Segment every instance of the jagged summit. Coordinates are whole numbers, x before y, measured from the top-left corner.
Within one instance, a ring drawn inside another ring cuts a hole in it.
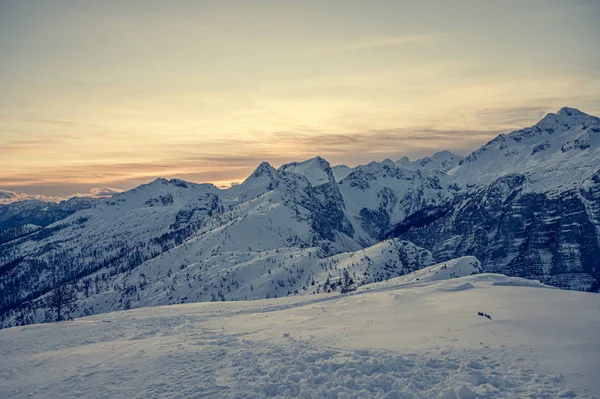
[[[454,167],[463,158],[449,151],[445,150],[434,153],[432,156],[425,157],[411,162],[407,155],[395,162],[395,167],[413,170],[422,170],[430,172],[446,172]]]
[[[276,171],[269,162],[264,161],[259,164],[259,165],[250,176],[259,177],[266,174],[271,175]]]
[[[280,178],[276,169],[274,169],[270,163],[263,161],[259,165],[241,184],[231,187],[224,192],[235,201],[245,201],[263,194],[279,186],[280,182]]]
[[[146,184],[149,186],[164,185],[168,184],[168,180],[164,178],[160,177]]]
[[[420,160],[414,161],[417,165],[431,171],[436,171],[447,172],[458,164],[463,157],[457,155],[449,151],[446,150],[434,153],[431,157],[426,157]]]
[[[328,161],[319,156],[300,162],[294,162],[283,165],[279,168],[279,171],[297,174],[306,177],[306,178],[312,186],[318,186],[327,183],[335,183],[335,178],[331,167]]]

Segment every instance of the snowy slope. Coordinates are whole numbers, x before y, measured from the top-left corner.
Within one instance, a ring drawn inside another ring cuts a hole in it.
[[[352,227],[344,212],[344,204],[327,162],[319,158],[289,171],[277,171],[265,162],[243,183],[228,190],[220,190],[213,186],[161,179],[114,196],[91,209],[79,212],[41,230],[0,247],[0,263],[6,266],[0,276],[0,307],[4,314],[2,323],[28,323],[49,317],[42,303],[48,291],[52,290],[52,274],[58,277],[58,284],[67,284],[79,292],[79,309],[85,315],[124,308],[205,300],[221,300],[271,297],[309,291],[307,280],[314,286],[310,271],[319,264],[316,260],[342,252],[359,250],[362,246],[352,238]],[[310,174],[316,168],[330,177],[325,184],[314,180],[318,174]],[[284,261],[270,253],[280,253],[288,256]],[[20,278],[27,275],[28,284],[22,284]],[[300,263],[297,259],[309,253],[315,258],[306,256]],[[267,267],[268,262],[277,262],[274,266]]]
[[[332,171],[336,182],[340,181],[344,178],[350,173],[351,173],[353,169],[345,165],[337,165],[332,167]]]
[[[362,285],[403,275],[433,264],[434,259],[430,252],[409,242],[398,240],[387,240],[372,247],[354,252],[347,252],[329,257],[320,256],[320,248],[279,247],[286,243],[272,244],[283,233],[274,231],[274,237],[269,239],[268,229],[259,237],[275,248],[255,250],[249,246],[248,236],[234,236],[238,232],[243,232],[245,228],[241,227],[223,235],[222,230],[211,231],[189,240],[185,243],[144,262],[132,270],[112,274],[102,269],[90,275],[74,287],[78,292],[76,309],[72,315],[77,317],[139,307],[175,304],[200,301],[216,301],[273,298],[297,294],[310,294],[343,290],[343,273],[347,270],[353,281],[345,288],[354,289]],[[44,321],[48,315],[43,296],[23,311],[8,312],[3,326]],[[252,223],[246,217],[243,223]],[[259,245],[255,240],[249,245]],[[263,226],[259,219],[258,226]]]
[[[245,398],[290,397],[355,398],[523,398],[599,398],[600,384],[596,374],[600,349],[597,333],[600,327],[600,296],[546,288],[521,286],[523,280],[487,274],[416,284],[387,286],[345,295],[327,294],[244,302],[190,304],[156,308],[145,308],[78,319],[74,321],[12,328],[0,331],[0,376],[0,393],[7,398]],[[478,312],[489,314],[491,319],[478,316]]]
[[[468,276],[482,273],[483,269],[477,258],[470,256],[459,258],[440,263],[411,272],[399,277],[393,278],[377,283],[366,285],[359,290],[369,290],[401,285],[432,282]]]

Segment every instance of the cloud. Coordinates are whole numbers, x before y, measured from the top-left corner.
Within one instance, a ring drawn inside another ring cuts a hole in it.
[[[194,182],[211,182],[221,187],[229,186],[233,182],[242,181],[263,161],[268,161],[276,167],[287,162],[303,160],[319,155],[325,158],[332,164],[345,164],[352,166],[386,158],[398,159],[406,155],[414,159],[445,149],[462,155],[478,148],[499,134],[533,124],[548,111],[554,112],[559,108],[539,102],[528,106],[503,106],[499,104],[481,109],[461,108],[454,115],[460,122],[446,128],[437,120],[418,120],[413,125],[374,129],[363,129],[352,120],[340,128],[315,128],[313,124],[275,131],[251,131],[244,137],[235,136],[191,137],[163,142],[153,152],[141,151],[113,158],[108,156],[100,161],[91,156],[78,162],[18,168],[7,163],[10,172],[0,176],[0,185],[5,191],[0,200],[4,203],[26,199],[59,200],[76,195],[102,197],[151,181],[158,177],[183,179]],[[391,120],[380,124],[394,126]],[[16,194],[24,191],[36,194]]]
[[[294,133],[275,133],[272,140],[290,152],[295,149],[296,154],[308,157],[316,155],[321,155],[335,162],[347,163],[350,158],[356,163],[366,162],[383,157],[398,158],[405,155],[418,156],[425,156],[441,149],[446,149],[460,153],[464,153],[466,149],[475,149],[500,133],[499,129],[480,130],[438,129],[425,126],[417,126],[406,128],[380,129],[356,133],[330,134],[325,133],[300,136]]]
[[[91,196],[96,197],[109,197],[115,194],[122,192],[123,190],[115,188],[107,187],[102,187],[100,188],[92,188],[90,191]],[[88,194],[83,195],[88,197]]]
[[[10,191],[8,191],[0,190],[0,199],[8,199],[15,198],[17,197],[17,193]]]
[[[220,186],[228,185],[233,181],[243,181],[261,161],[267,161],[276,166],[289,162],[311,158],[317,155],[323,156],[333,164],[341,163],[352,165],[387,158],[398,159],[406,155],[413,157],[427,156],[443,148],[458,153],[464,153],[468,149],[475,149],[501,132],[497,129],[482,130],[438,129],[431,126],[413,126],[342,133],[301,127],[292,130],[258,134],[244,140],[229,138],[220,138],[208,143],[169,143],[162,146],[162,151],[156,155],[152,161],[133,159],[129,162],[91,163],[79,163],[75,165],[60,165],[24,172],[8,177],[0,177],[0,186],[17,191],[24,190],[64,197],[74,195],[100,197],[108,196],[127,188],[150,181],[158,177],[171,178],[175,177],[196,182],[211,182]],[[6,198],[5,202],[15,200]]]
[[[482,121],[484,125],[488,125],[500,127],[515,128],[526,126],[534,121],[540,120],[543,116],[549,112],[555,112],[556,110],[548,106],[523,106],[519,107],[508,107],[486,108],[476,112],[476,116]]]
[[[31,200],[36,200],[53,202],[57,202],[63,199],[63,198],[55,196],[47,196],[39,194],[34,194],[18,193],[14,191],[4,190],[0,190],[0,204],[7,204],[20,201]]]
[[[0,189],[0,204],[10,204],[10,203],[28,200],[36,200],[48,202],[59,202],[72,197],[84,197],[103,198],[112,196],[114,194],[124,191],[116,188],[104,187],[92,188],[88,192],[71,194],[72,195],[62,196],[35,194],[21,193],[13,191]]]

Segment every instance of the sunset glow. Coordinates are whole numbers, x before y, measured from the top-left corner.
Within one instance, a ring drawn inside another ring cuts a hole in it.
[[[0,190],[59,198],[100,188],[127,189],[160,176],[226,185],[244,179],[263,159],[275,165],[320,155],[332,162],[354,165],[377,159],[424,156],[443,148],[464,155],[500,133],[532,124],[545,114],[568,104],[593,114],[600,114],[600,54],[598,50],[600,3],[593,1],[534,0],[437,2],[403,1],[257,2],[235,1],[6,1],[0,7]]]

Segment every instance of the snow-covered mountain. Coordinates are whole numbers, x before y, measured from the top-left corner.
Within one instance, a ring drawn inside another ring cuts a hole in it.
[[[461,160],[458,165],[448,171],[450,175],[470,184],[482,184],[489,183],[502,176],[513,174],[521,174],[527,177],[528,183],[526,184],[528,191],[564,190],[578,185],[584,180],[597,171],[600,166],[600,118],[586,114],[578,110],[565,107],[557,112],[548,114],[538,123],[530,127],[507,134],[502,134]]]
[[[486,270],[517,276],[539,279],[549,284],[565,288],[598,291],[600,278],[600,119],[570,108],[563,108],[556,114],[549,114],[534,126],[505,135],[501,135],[467,156],[448,172],[456,181],[473,188],[458,192],[443,203],[417,211],[398,224],[390,235],[409,240],[432,251],[437,260],[449,259],[465,255],[475,255],[481,260]]]
[[[458,187],[451,177],[438,170],[415,170],[401,167],[388,159],[380,163],[374,162],[354,168],[351,173],[341,180],[338,185],[346,206],[346,211],[356,233],[355,238],[365,245],[369,245],[381,239],[389,231],[390,227],[402,220],[407,216],[425,207],[435,205],[452,196]]]
[[[265,162],[243,183],[228,190],[220,190],[213,185],[188,183],[180,180],[158,180],[99,202],[94,208],[80,211],[37,232],[12,241],[0,247],[0,258],[4,268],[0,278],[1,305],[8,323],[20,323],[44,320],[47,316],[44,301],[57,284],[67,284],[78,292],[78,309],[81,314],[92,314],[132,307],[199,301],[254,299],[343,289],[404,274],[433,263],[434,259],[429,252],[410,243],[393,240],[367,248],[354,238],[354,228],[346,214],[345,203],[327,162],[319,158],[304,163],[287,165],[277,171]],[[27,284],[22,284],[22,276],[27,276]]]
[[[71,214],[79,210],[92,208],[98,200],[93,198],[78,197],[74,197],[59,203],[48,202],[37,200],[28,200],[16,202],[10,204],[0,205],[0,231],[29,224],[29,225],[44,226],[48,225],[62,219]]]
[[[0,244],[5,243],[19,237],[29,234],[57,221],[63,219],[79,210],[93,208],[98,200],[94,198],[78,197],[74,197],[59,203],[48,202],[37,200],[28,200],[16,202],[10,204],[0,205]]]
[[[159,179],[107,199],[80,200],[45,206],[65,212],[45,226],[26,213],[27,206],[14,204],[0,208],[0,215],[10,215],[3,220],[19,220],[21,230],[0,244],[0,312],[3,326],[41,321],[52,316],[46,300],[62,285],[77,291],[77,316],[129,308],[190,302],[254,299],[354,289],[359,286],[399,276],[440,261],[471,255],[479,257],[483,270],[536,279],[565,288],[597,290],[600,279],[600,198],[599,119],[566,107],[529,128],[501,136],[464,158],[444,150],[424,159],[374,162],[352,168],[343,165],[333,167],[322,157],[287,164],[276,169],[264,161],[244,182],[228,189],[176,180]]]
[[[434,171],[447,172],[455,167],[462,161],[463,157],[456,155],[449,151],[445,150],[436,153],[429,157],[425,157],[415,161],[410,161],[408,157],[404,157],[397,161],[396,165],[403,168],[414,170],[419,170]]]

